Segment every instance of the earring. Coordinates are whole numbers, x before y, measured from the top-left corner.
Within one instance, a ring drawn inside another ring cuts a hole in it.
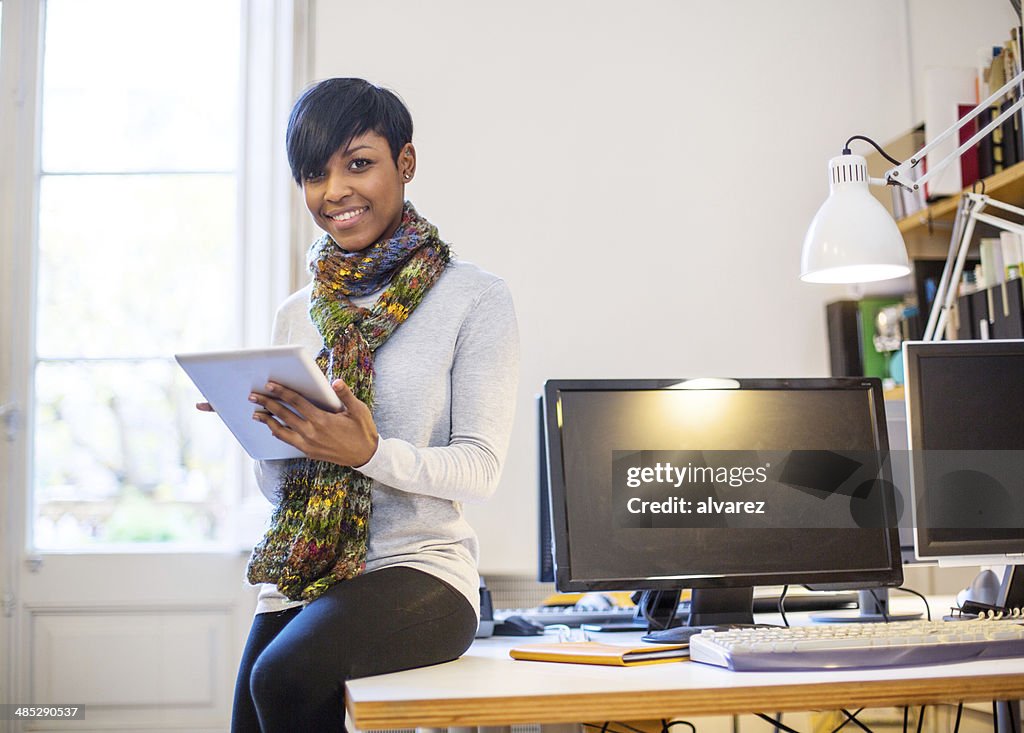
[[[407,172],[407,173],[404,174],[405,181],[406,179],[407,181],[411,179],[411,174]]]

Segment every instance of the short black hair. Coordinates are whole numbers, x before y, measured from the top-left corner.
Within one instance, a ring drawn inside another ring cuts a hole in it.
[[[304,177],[320,171],[335,152],[354,138],[371,131],[387,139],[395,163],[405,144],[411,142],[413,130],[412,118],[406,106],[395,93],[358,78],[332,78],[317,83],[305,90],[292,108],[286,132],[286,148],[292,175],[297,184],[301,185]]]

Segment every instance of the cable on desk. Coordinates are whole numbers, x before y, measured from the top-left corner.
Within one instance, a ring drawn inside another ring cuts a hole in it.
[[[922,705],[920,710],[919,717],[917,724],[917,733],[921,733],[924,717],[925,711],[928,705]]]
[[[646,733],[639,729],[629,725],[620,721],[617,721],[617,724],[625,728],[633,733]]]
[[[678,609],[679,597],[679,591],[653,590],[655,591],[645,591],[644,594],[651,594],[645,603],[642,596],[635,601],[639,606],[640,614],[651,630],[665,630],[672,626]],[[671,613],[666,613],[662,619],[651,610],[661,608],[665,601],[666,596],[670,601],[672,608]]]
[[[770,717],[763,713],[758,712],[753,714],[774,726],[781,729],[787,733],[798,733],[800,732],[784,724],[780,721]]]
[[[928,621],[931,621],[930,605],[929,604],[926,597],[921,593],[915,590],[909,588],[903,587],[899,587],[895,589],[905,592],[910,593],[917,596],[922,599],[924,603],[926,611],[926,616]]]
[[[907,733],[908,722],[909,706],[904,704],[903,711],[903,733]],[[961,710],[962,708],[962,702],[961,704]]]
[[[850,722],[849,717],[846,719],[839,723],[839,725],[832,729],[831,733],[837,733],[843,728]]]
[[[887,604],[882,604],[876,594],[875,589],[871,588],[866,589],[869,591],[875,602],[875,606],[881,611],[881,614],[885,623],[889,623],[890,621],[886,608]]]
[[[689,721],[683,720],[673,720],[661,719],[662,729],[662,733],[668,733],[668,732],[672,725],[687,725],[693,733],[697,733],[695,725]]]
[[[838,710],[843,713],[846,717],[842,722],[831,731],[831,733],[837,733],[849,723],[853,722],[863,729],[871,733],[870,729],[866,728],[856,717],[864,708],[862,707],[852,714],[844,709]]]
[[[864,708],[862,707],[852,714],[845,709],[840,709],[843,714],[847,716],[847,720],[842,724],[844,725],[848,722],[852,722],[855,724],[867,733],[873,733],[870,728],[869,728],[856,718]]]
[[[600,729],[601,733],[622,733],[610,727],[613,724],[625,729],[631,733],[646,733],[639,729],[629,725],[620,721],[605,721],[601,727],[594,724],[586,723],[581,724],[582,727],[587,728]]]
[[[787,619],[784,608],[784,600],[786,595],[788,591],[788,584],[784,585],[782,591],[778,600],[778,611],[781,616],[785,626],[788,627],[790,626]]]
[[[953,733],[958,733],[964,704],[961,700],[958,705],[956,718]]]

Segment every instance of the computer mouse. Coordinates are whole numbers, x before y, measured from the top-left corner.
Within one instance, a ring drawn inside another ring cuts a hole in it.
[[[582,610],[600,611],[612,608],[614,604],[612,600],[607,595],[600,593],[586,593],[578,600],[574,606],[575,609]]]
[[[988,605],[996,605],[1000,589],[1000,581],[997,575],[990,569],[984,569],[977,574],[968,587],[957,594],[958,605],[962,605],[966,601],[972,601]]]
[[[514,615],[506,617],[502,622],[495,624],[493,635],[516,636],[520,636],[539,635],[544,633],[544,626],[521,616]]]

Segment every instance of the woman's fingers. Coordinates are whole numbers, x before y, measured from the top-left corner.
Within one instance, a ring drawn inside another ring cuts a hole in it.
[[[252,392],[249,399],[261,408],[254,412],[253,419],[265,424],[275,437],[297,448],[314,460],[324,460],[347,466],[363,465],[372,457],[378,443],[377,431],[369,408],[355,396],[342,380],[336,380],[332,385],[342,402],[344,409],[338,412],[321,409],[293,390],[273,382],[266,384],[265,393]]]
[[[298,415],[283,402],[259,393],[251,393],[249,400],[263,409],[254,413],[254,420],[262,413],[262,417],[272,417],[289,428],[294,430],[305,421],[303,416]]]
[[[307,419],[319,408],[310,402],[298,392],[273,382],[268,382],[266,386],[266,390],[269,395],[278,400],[289,405],[300,415]]]

